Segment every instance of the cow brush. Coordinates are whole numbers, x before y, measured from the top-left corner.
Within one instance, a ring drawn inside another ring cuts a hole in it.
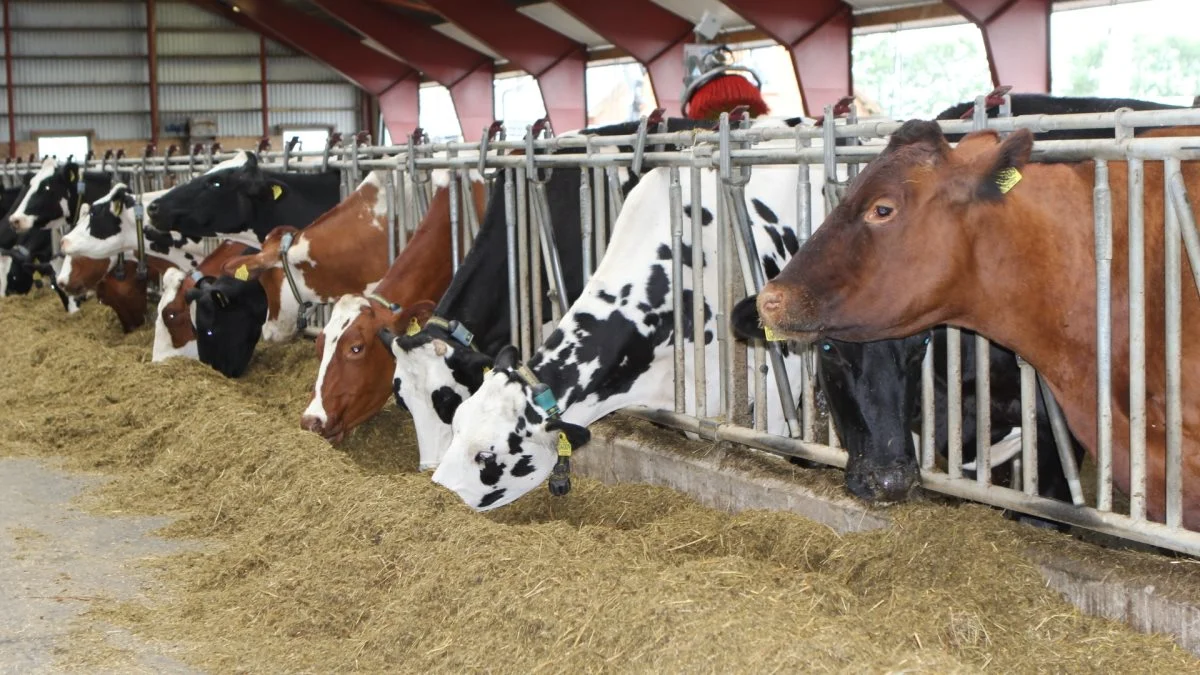
[[[729,112],[740,106],[747,106],[751,117],[757,117],[769,113],[769,108],[762,96],[761,92],[748,78],[735,74],[723,74],[700,86],[688,102],[687,117],[694,120],[718,120],[722,112]]]

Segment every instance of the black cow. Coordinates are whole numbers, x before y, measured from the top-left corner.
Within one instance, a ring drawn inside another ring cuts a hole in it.
[[[43,227],[37,227],[18,234],[13,228],[12,218],[20,205],[23,211],[40,211],[40,200],[27,199],[32,181],[39,174],[27,173],[22,179],[22,185],[4,189],[0,208],[5,217],[0,222],[0,272],[3,276],[3,281],[0,285],[0,295],[26,294],[36,285],[41,286],[34,278],[34,273],[41,273],[60,297],[65,307],[69,307],[69,300],[58,288],[54,278],[55,272],[49,263],[53,256],[51,231]],[[45,181],[38,181],[43,185],[50,185]]]
[[[223,163],[207,173],[173,189],[152,203],[147,209],[152,226],[159,230],[170,230],[192,238],[252,233],[261,243],[271,230],[280,225],[289,225],[302,229],[340,201],[340,175],[332,171],[315,174],[281,173],[261,170],[254,154],[241,151],[236,157]]]
[[[185,293],[185,300],[195,304],[195,329],[199,359],[231,379],[240,377],[246,370],[267,317],[267,296],[262,284],[255,280],[242,281],[229,277],[206,276]],[[243,254],[251,254],[257,251],[248,248]]]
[[[1151,110],[1178,109],[1183,107],[1127,98],[1065,97],[1050,96],[1045,94],[1019,93],[1011,95],[1011,116],[1034,115],[1051,115],[1113,112],[1120,108],[1128,108],[1139,111]],[[1113,129],[1078,129],[1043,132],[1034,135],[1039,140],[1064,140],[1106,138],[1114,138]],[[950,106],[936,116],[936,120],[957,120],[975,105],[969,101]],[[963,134],[945,134],[946,140],[954,144],[963,138]],[[989,117],[995,117],[1000,107],[995,105],[988,108]]]

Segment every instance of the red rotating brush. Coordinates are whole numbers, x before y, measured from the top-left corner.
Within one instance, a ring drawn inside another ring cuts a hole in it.
[[[747,106],[752,117],[766,114],[770,111],[761,93],[761,82],[757,74],[747,67],[730,63],[733,54],[727,47],[719,46],[708,50],[691,63],[692,71],[683,98],[683,112],[687,118],[698,120],[717,120],[722,112],[728,112],[740,106]],[[736,73],[743,73],[753,78],[753,82],[746,77]]]

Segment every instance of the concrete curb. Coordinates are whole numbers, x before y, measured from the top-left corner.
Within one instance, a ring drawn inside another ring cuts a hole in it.
[[[792,512],[824,524],[840,533],[866,531],[892,525],[885,511],[805,485],[788,478],[787,464],[752,450],[713,443],[687,441],[675,434],[634,418],[618,415],[591,425],[592,441],[571,459],[574,471],[605,483],[642,483],[667,487],[683,492],[706,506],[730,512],[758,509]],[[1121,621],[1140,632],[1169,634],[1183,648],[1200,657],[1200,605],[1168,597],[1154,587],[1126,577],[1118,566],[1064,556],[1027,553],[1049,585],[1085,614]]]

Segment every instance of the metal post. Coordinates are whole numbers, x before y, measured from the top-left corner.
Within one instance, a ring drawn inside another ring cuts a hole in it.
[[[976,373],[976,481],[981,485],[989,485],[991,481],[991,415],[990,386],[990,343],[984,336],[976,334],[974,339],[975,345]]]
[[[531,355],[530,331],[526,329],[531,318],[530,304],[530,280],[529,235],[526,188],[526,177],[524,168],[517,168],[515,177],[518,268],[519,326],[520,330],[513,334],[513,338],[520,346],[522,358],[527,360]]]
[[[586,270],[589,274],[594,271],[605,254],[608,228],[606,175],[604,168],[597,166],[592,169],[593,182],[594,230],[594,255],[592,266]],[[586,175],[589,171],[585,168],[580,171]]]
[[[1166,526],[1177,528],[1182,526],[1182,415],[1181,392],[1182,320],[1181,308],[1182,292],[1181,224],[1178,210],[1171,205],[1170,181],[1165,181],[1167,191],[1164,196],[1165,226],[1164,236],[1165,310],[1166,438],[1165,473]],[[1164,167],[1164,177],[1180,173],[1181,165],[1179,159],[1166,159]]]
[[[927,472],[933,470],[935,460],[934,442],[935,426],[934,375],[933,340],[927,347],[922,364],[922,411],[920,460],[922,470]]]
[[[1085,504],[1077,463],[1072,450],[1072,440],[1062,413],[1051,391],[1042,378],[1038,376],[1037,380],[1050,423],[1054,440],[1071,495],[1073,504],[1080,507]]]
[[[451,245],[451,252],[452,274],[457,273],[461,259],[461,232],[458,176],[456,170],[451,169],[447,186],[448,190]]]
[[[1094,194],[1097,313],[1097,353],[1098,475],[1097,508],[1102,511],[1110,511],[1112,507],[1112,411],[1111,388],[1111,287],[1112,230],[1111,195],[1109,187],[1107,160],[1095,160]]]
[[[387,231],[388,263],[390,268],[396,257],[396,230],[399,224],[398,212],[396,208],[396,194],[393,171],[385,170],[381,172],[384,185],[384,198],[387,205],[386,227]]]
[[[516,192],[515,186],[517,181],[516,170],[508,167],[504,172],[504,191],[507,238],[508,279],[509,283],[510,344],[519,344],[520,326],[519,295],[518,281],[519,277],[518,261],[519,255]]]
[[[581,256],[583,279],[585,284],[590,280],[593,268],[592,255],[594,248],[593,236],[594,208],[592,199],[591,174],[586,166],[580,168],[579,202],[580,206],[581,240]],[[589,137],[587,155],[590,159],[592,150]],[[567,288],[562,289],[565,298]]]
[[[703,417],[708,415],[706,367],[707,346],[705,341],[706,321],[704,309],[707,292],[704,282],[704,247],[705,239],[703,227],[702,174],[700,169],[693,167],[689,169],[690,183],[690,210],[692,233],[692,264],[694,365],[696,416]]]
[[[1038,477],[1036,415],[1036,373],[1031,365],[1018,355],[1020,375],[1021,407],[1022,413],[1022,453],[1021,457],[1022,479],[1022,486],[1026,495],[1038,495]]]
[[[950,326],[946,332],[947,362],[947,394],[948,408],[947,412],[948,474],[952,479],[962,477],[962,376],[961,353],[961,330]]]
[[[682,189],[680,181],[680,172],[678,167],[670,167],[669,172],[669,213],[672,242],[672,275],[671,279],[673,311],[674,387],[674,405],[676,413],[683,413],[686,408],[686,364],[684,342],[684,314],[686,310],[683,301],[683,261],[682,257],[683,239]],[[702,289],[693,289],[692,300],[694,304],[702,304]],[[697,244],[693,243],[693,251]]]
[[[1145,360],[1146,356],[1145,309],[1144,161],[1139,159],[1131,159],[1127,162],[1128,180],[1129,329],[1129,385],[1130,509],[1130,517],[1136,520],[1144,520],[1146,515],[1145,491],[1146,479],[1146,403]]]

